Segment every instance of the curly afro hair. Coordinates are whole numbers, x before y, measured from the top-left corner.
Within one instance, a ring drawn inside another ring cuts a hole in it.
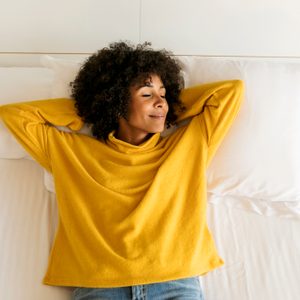
[[[166,98],[169,106],[169,110],[166,120],[167,127],[173,124],[177,117],[176,112],[184,109],[179,99],[179,94],[183,87],[184,83],[181,73],[181,68],[179,62],[172,58],[171,53],[165,50],[153,50],[150,43],[139,44],[135,47],[128,42],[119,42],[111,44],[92,55],[85,61],[75,79],[71,84],[71,95],[74,100],[78,115],[82,118],[85,123],[91,125],[92,134],[98,139],[106,140],[110,132],[118,129],[118,122],[120,117],[127,118],[128,108],[128,104],[130,100],[130,87],[135,84],[139,84],[143,83],[153,74],[158,75],[161,79],[166,89]]]

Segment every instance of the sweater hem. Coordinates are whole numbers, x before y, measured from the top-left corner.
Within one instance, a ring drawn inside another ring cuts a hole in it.
[[[62,286],[75,287],[98,288],[111,288],[142,285],[165,282],[169,281],[182,279],[191,277],[202,276],[216,268],[221,267],[224,263],[221,259],[217,264],[212,267],[204,269],[200,271],[196,271],[187,273],[179,273],[175,275],[171,276],[152,278],[146,277],[148,278],[135,278],[123,280],[120,279],[116,280],[94,279],[96,280],[71,280],[63,278],[57,278],[59,277],[53,278],[46,276],[43,280],[43,284],[51,286]]]

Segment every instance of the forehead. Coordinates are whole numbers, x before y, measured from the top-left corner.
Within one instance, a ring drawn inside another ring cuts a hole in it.
[[[137,89],[147,86],[151,86],[152,84],[156,84],[160,85],[161,88],[164,88],[164,85],[159,75],[155,74],[147,74],[147,76],[140,77],[133,81],[132,87],[134,87]]]

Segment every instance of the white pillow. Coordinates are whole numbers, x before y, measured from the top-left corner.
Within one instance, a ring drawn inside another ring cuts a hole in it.
[[[51,92],[51,98],[60,98],[64,97],[69,98],[71,93],[70,83],[74,80],[81,66],[85,59],[84,57],[81,59],[73,59],[75,60],[69,59],[56,58],[46,55],[41,57],[41,64],[45,67],[51,69],[55,74]]]
[[[270,201],[300,201],[300,117],[300,62],[296,62],[244,59],[212,59],[192,57],[186,57],[182,59],[189,84],[236,78],[244,79],[245,85],[245,99],[240,112],[229,132],[214,158],[207,172],[208,180],[208,191],[216,195],[229,195],[236,199],[247,202],[252,199]]]
[[[0,105],[11,103],[50,98],[54,76],[54,72],[50,69],[45,68],[15,67],[0,67]],[[0,158],[15,159],[28,157],[27,153],[19,143],[15,139],[5,126],[1,120],[0,123]]]
[[[220,147],[210,165],[207,172],[208,192],[219,196],[226,195],[232,197],[226,197],[242,201],[252,199],[269,201],[300,201],[300,156],[300,120],[300,62],[289,62],[254,59],[240,59],[206,58],[194,56],[191,57],[179,57],[183,64],[183,72],[187,86],[221,80],[234,79],[242,79],[245,83],[245,99],[238,115],[229,132]],[[63,96],[68,95],[68,84],[77,74],[81,61],[72,62],[47,57],[55,73],[55,83],[52,92],[54,96]]]

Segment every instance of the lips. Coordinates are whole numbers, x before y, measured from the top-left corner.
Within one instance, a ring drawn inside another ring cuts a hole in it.
[[[161,119],[165,118],[165,115],[149,115],[149,117],[157,119]]]

